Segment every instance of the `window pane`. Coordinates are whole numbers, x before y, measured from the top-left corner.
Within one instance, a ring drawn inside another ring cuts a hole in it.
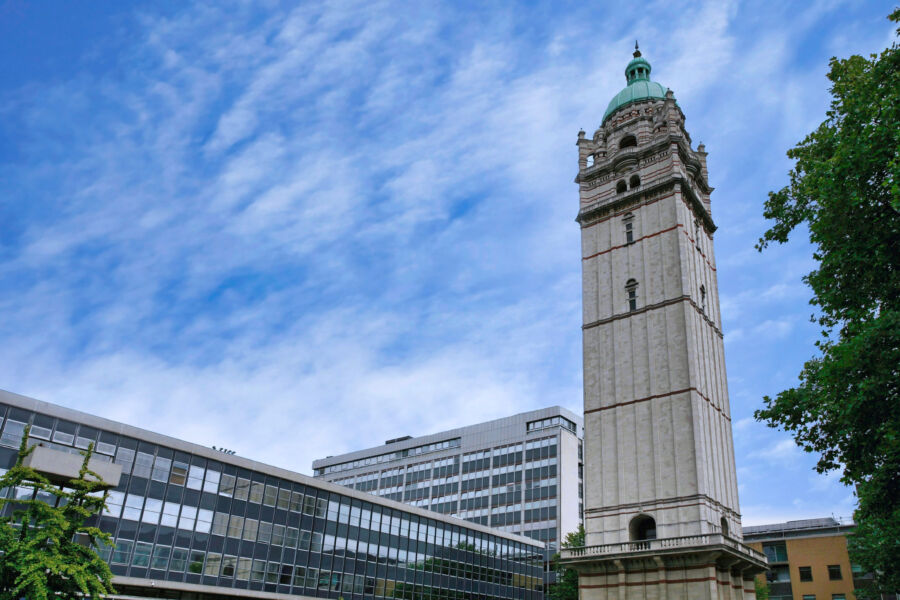
[[[169,566],[169,570],[173,572],[183,572],[185,569],[187,564],[188,550],[184,548],[173,548]]]
[[[134,553],[132,559],[132,566],[141,567],[145,567],[149,566],[152,544],[143,542],[138,542],[135,544]]]
[[[169,546],[156,546],[153,552],[151,568],[165,570],[168,566],[171,549]]]
[[[186,463],[175,461],[172,466],[169,479],[169,484],[181,485],[185,485],[187,480],[189,466]]]
[[[249,541],[256,541],[258,530],[258,520],[246,518],[244,525],[244,529],[242,539]]]
[[[236,573],[235,578],[239,580],[249,580],[251,572],[252,559],[244,557],[240,557],[238,560]]]
[[[269,506],[275,506],[277,495],[277,487],[270,485],[265,485],[265,492],[263,502],[264,505]]]
[[[237,478],[236,483],[234,494],[235,499],[243,500],[247,500],[249,496],[250,480],[243,478]]]
[[[111,564],[128,564],[130,554],[133,546],[133,542],[128,540],[117,540],[115,544],[115,549],[112,555]]]
[[[206,561],[203,572],[204,575],[218,576],[221,567],[222,555],[218,553],[208,553],[206,559]]]

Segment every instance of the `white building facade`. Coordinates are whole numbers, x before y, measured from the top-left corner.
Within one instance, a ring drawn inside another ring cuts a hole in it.
[[[314,476],[328,481],[512,533],[517,533],[548,543],[553,549],[565,535],[576,530],[581,522],[582,504],[581,466],[583,421],[579,415],[557,406],[429,435],[388,440],[385,445],[313,461]]]

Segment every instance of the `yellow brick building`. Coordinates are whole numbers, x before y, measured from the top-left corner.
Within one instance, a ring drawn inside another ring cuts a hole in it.
[[[847,544],[847,535],[852,533],[853,521],[830,518],[822,518],[786,522],[777,524],[743,527],[745,544],[765,553],[769,562],[769,569],[764,576],[769,586],[770,600],[855,600],[854,588],[866,586],[870,579],[853,568],[848,555]]]

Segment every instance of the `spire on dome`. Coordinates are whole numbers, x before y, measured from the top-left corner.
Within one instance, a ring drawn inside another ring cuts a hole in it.
[[[638,42],[636,39],[635,46],[635,50],[632,57],[636,58],[641,57],[641,53],[639,49]]]

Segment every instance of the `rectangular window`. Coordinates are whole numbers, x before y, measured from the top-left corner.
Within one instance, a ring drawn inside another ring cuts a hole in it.
[[[194,524],[197,514],[197,507],[183,506],[181,510],[181,514],[178,523],[178,528],[188,531],[192,531],[194,528]]]
[[[299,532],[297,528],[287,528],[285,534],[284,545],[288,548],[296,548],[298,541],[298,536]]]
[[[318,569],[314,568],[308,568],[307,570],[305,587],[308,588],[314,589],[317,587],[318,579]]]
[[[195,531],[201,533],[208,533],[210,532],[213,515],[213,511],[206,509],[198,509]]]
[[[250,484],[250,480],[243,478],[237,478],[234,494],[234,498],[240,500],[247,500],[249,496]]]
[[[129,540],[117,540],[115,543],[115,548],[112,554],[111,564],[115,564],[124,565],[128,564],[131,551],[133,546],[133,542]]]
[[[314,552],[322,552],[323,544],[323,534],[320,532],[313,532],[311,538],[311,545],[310,550]]]
[[[121,465],[123,474],[130,473],[134,462],[135,451],[127,448],[119,447],[113,463]]]
[[[266,583],[277,583],[279,578],[280,564],[275,562],[270,562],[267,566],[266,575],[265,579]]]
[[[234,577],[237,564],[237,557],[233,556],[225,556],[223,559],[222,564],[221,577]]]
[[[9,447],[18,448],[26,425],[25,423],[7,419],[2,436],[0,436],[0,445]]]
[[[285,525],[273,525],[272,538],[272,544],[280,546],[284,544],[284,539]]]
[[[799,569],[799,578],[801,582],[809,582],[813,581],[811,566],[800,566]]]
[[[190,467],[187,482],[187,487],[190,489],[201,490],[204,476],[204,468],[193,465]]]
[[[290,585],[292,580],[293,570],[293,566],[286,564],[281,565],[281,569],[278,583],[286,585]]]
[[[218,553],[208,553],[203,571],[203,575],[218,576],[220,571],[222,559],[222,555]]]
[[[314,497],[310,496],[306,496],[304,500],[303,513],[307,515],[313,516],[315,514],[316,502]]]
[[[169,571],[174,572],[182,572],[186,569],[188,554],[189,553],[188,549],[182,548],[173,548],[169,565]]]
[[[302,511],[303,498],[303,494],[296,491],[292,493],[290,505],[290,510],[298,513]]]
[[[276,503],[278,490],[276,486],[266,485],[264,495],[263,504],[267,506],[275,506]]]
[[[293,585],[296,587],[303,587],[305,584],[306,568],[297,566],[299,567],[295,567],[294,574],[294,578]]]
[[[813,594],[806,594],[802,596],[802,600],[816,600],[816,596]]]
[[[191,558],[188,564],[188,572],[198,574],[202,572],[205,555],[202,551],[195,550],[190,553]]]
[[[763,544],[763,551],[770,563],[781,562],[788,562],[786,547],[785,542],[776,542],[778,543]]]
[[[311,541],[311,532],[306,530],[300,530],[299,549],[304,550],[309,550]]]
[[[231,497],[234,495],[234,490],[236,482],[236,477],[228,474],[223,474],[220,479],[218,491],[219,494],[224,496]]]
[[[157,457],[154,463],[152,475],[152,479],[157,481],[166,482],[168,479],[172,461],[169,458]]]
[[[229,521],[227,532],[227,536],[230,537],[240,539],[242,534],[244,518],[236,515],[231,515]]]
[[[246,541],[256,541],[258,528],[258,520],[246,518],[244,524],[244,529],[242,539]]]
[[[151,568],[156,569],[164,570],[168,567],[171,550],[170,546],[161,546],[157,545],[153,551],[151,564]]]
[[[291,491],[286,489],[280,489],[278,492],[277,507],[286,510],[288,510],[290,506]]]
[[[111,516],[117,518],[121,515],[122,507],[124,500],[125,494],[118,491],[109,491],[106,502],[106,507],[102,513],[105,516]]]
[[[211,533],[215,535],[225,536],[228,530],[228,525],[229,515],[226,513],[216,512],[213,519]]]
[[[272,531],[272,523],[264,522],[259,522],[259,529],[257,541],[263,543],[267,544],[271,543]]]
[[[140,516],[143,505],[143,497],[132,494],[127,494],[125,502],[124,511],[122,517],[123,519],[136,521],[140,520]]]
[[[137,567],[148,567],[150,562],[151,554],[152,544],[144,542],[136,542],[131,565]]]
[[[160,522],[161,525],[172,527],[176,527],[178,522],[178,516],[180,505],[174,502],[165,502],[163,506],[162,515]]]
[[[186,484],[187,480],[189,466],[185,463],[176,461],[172,465],[168,483],[182,486]]]
[[[841,569],[840,565],[828,565],[829,580],[842,580],[842,576]]]
[[[253,560],[251,572],[251,581],[262,581],[264,577],[265,571],[265,560]]]
[[[160,519],[160,515],[162,510],[162,500],[147,498],[146,501],[141,521],[145,523],[158,524]]]
[[[138,452],[135,461],[133,469],[133,476],[146,478],[150,478],[153,462],[153,455],[146,453]]]
[[[239,580],[247,580],[250,578],[252,562],[251,558],[244,557],[240,557],[238,560],[236,573],[235,578]]]
[[[832,594],[832,600],[846,600],[846,598],[845,594]]]
[[[264,486],[261,482],[252,482],[251,485],[249,495],[249,501],[255,503],[262,503]]]
[[[219,472],[211,470],[207,470],[205,480],[203,486],[203,491],[215,494],[217,493],[221,474]]]

